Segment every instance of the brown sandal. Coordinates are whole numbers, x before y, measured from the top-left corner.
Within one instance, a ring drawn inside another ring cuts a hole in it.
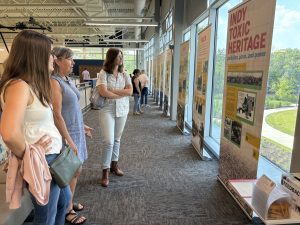
[[[85,218],[82,222],[78,222],[78,223],[76,222],[84,217],[80,215],[75,212],[71,212],[74,210],[71,210],[70,212],[66,214],[65,218],[65,222],[69,224],[76,225],[85,223],[87,219]],[[67,219],[68,215],[69,216],[71,215],[75,216],[70,220]]]

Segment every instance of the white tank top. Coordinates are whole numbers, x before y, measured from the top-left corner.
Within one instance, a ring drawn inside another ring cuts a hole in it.
[[[31,93],[33,97],[33,102],[27,106],[24,119],[24,123],[22,126],[23,131],[25,140],[30,144],[33,144],[39,140],[42,136],[46,134],[51,137],[52,143],[50,144],[51,150],[45,154],[58,154],[62,148],[62,138],[59,132],[54,123],[53,114],[52,109],[43,105],[29,86]],[[1,104],[4,109],[4,105],[5,106],[3,98],[3,93],[1,93]]]

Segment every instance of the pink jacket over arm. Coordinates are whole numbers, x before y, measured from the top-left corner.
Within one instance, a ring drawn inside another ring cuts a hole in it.
[[[20,160],[12,153],[10,154],[9,159],[8,170],[6,182],[6,201],[10,203],[9,208],[11,209],[15,209],[20,207],[21,198],[23,193],[24,183],[25,180],[28,185],[28,188],[30,192],[35,198],[38,204],[42,205],[46,205],[49,200],[50,187],[52,178],[49,170],[45,155],[44,149],[38,146],[34,145],[27,145],[24,155],[22,160]]]

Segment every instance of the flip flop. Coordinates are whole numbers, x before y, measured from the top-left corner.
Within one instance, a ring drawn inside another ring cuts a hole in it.
[[[82,211],[84,209],[84,205],[83,205],[80,203],[73,203],[73,210],[79,212],[77,211]]]
[[[72,225],[84,224],[85,223],[87,219],[85,218],[82,222],[78,222],[77,224],[78,219],[79,220],[84,217],[80,215],[75,212],[72,212],[72,209],[70,212],[66,214],[65,218],[65,222]],[[70,220],[67,219],[68,215],[69,216],[71,215],[75,216]]]

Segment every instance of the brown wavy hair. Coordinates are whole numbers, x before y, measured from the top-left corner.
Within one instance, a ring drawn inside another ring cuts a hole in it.
[[[115,60],[118,56],[119,52],[120,53],[122,54],[122,60],[123,62],[123,52],[120,50],[116,48],[109,48],[106,54],[106,58],[104,63],[103,70],[110,74],[112,74],[115,66]],[[123,72],[123,65],[120,65],[118,68],[118,72]]]
[[[14,38],[9,55],[6,61],[5,60],[3,75],[0,81],[0,92],[1,94],[6,83],[10,80],[15,80],[20,79],[24,81],[29,84],[36,95],[44,106],[49,106],[51,102],[51,90],[49,68],[49,60],[51,48],[52,41],[46,36],[35,31],[29,30],[23,30]]]

